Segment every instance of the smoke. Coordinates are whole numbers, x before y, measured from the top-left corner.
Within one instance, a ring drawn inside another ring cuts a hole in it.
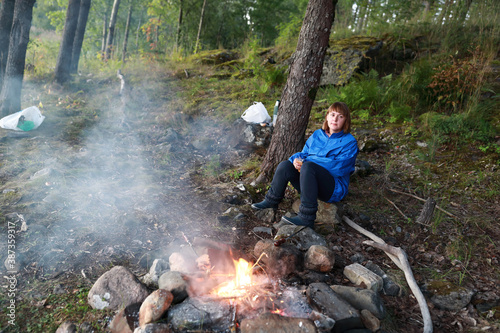
[[[130,99],[119,101],[115,95],[108,99],[109,105],[101,104],[102,113],[94,125],[84,130],[81,144],[75,145],[59,140],[66,129],[54,127],[60,123],[50,119],[56,114],[48,114],[38,133],[34,131],[29,138],[8,141],[8,159],[19,168],[25,169],[24,178],[5,185],[14,187],[23,197],[15,207],[25,218],[29,230],[17,233],[17,251],[25,272],[53,276],[67,272],[95,272],[113,264],[138,264],[146,253],[174,251],[175,247],[188,245],[178,237],[183,230],[191,237],[195,235],[206,236],[203,231],[216,220],[214,215],[206,215],[211,203],[197,195],[190,183],[189,172],[210,160],[212,154],[225,154],[230,147],[223,144],[229,140],[218,135],[224,132],[215,122],[203,120],[189,122],[189,128],[184,132],[179,128],[169,131],[156,123],[160,114],[170,112],[149,99],[141,88]],[[2,239],[2,248],[6,249],[6,237]],[[142,107],[134,110],[130,107],[135,105]],[[76,125],[69,122],[66,126]],[[211,139],[205,133],[211,133]]]

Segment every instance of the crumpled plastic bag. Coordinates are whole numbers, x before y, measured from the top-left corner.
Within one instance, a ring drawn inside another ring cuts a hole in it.
[[[0,126],[1,128],[19,131],[28,131],[33,130],[39,127],[45,118],[41,113],[37,106],[32,106],[23,110],[7,116],[3,117],[0,121]]]
[[[270,123],[272,119],[271,118],[262,102],[254,102],[254,104],[247,109],[242,115],[241,118],[242,118],[246,121],[252,123]]]

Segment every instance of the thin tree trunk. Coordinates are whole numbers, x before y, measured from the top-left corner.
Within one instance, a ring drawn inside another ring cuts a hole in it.
[[[77,27],[80,7],[80,0],[70,0],[68,4],[64,29],[61,43],[55,69],[55,79],[58,83],[62,84],[70,79],[70,71],[71,65],[73,44]]]
[[[114,0],[113,8],[111,14],[106,45],[105,59],[107,60],[110,59],[112,51],[114,34],[119,6],[120,4],[120,0]]]
[[[71,64],[70,73],[77,73],[80,56],[87,24],[91,4],[91,0],[81,0],[77,27],[73,44],[72,51],[72,57]]]
[[[206,7],[206,0],[204,0],[203,3],[201,12],[199,25],[197,35],[194,52],[195,55],[198,51],[200,38],[202,27],[203,21],[205,9]]]
[[[15,0],[3,0],[0,11],[0,89],[2,85],[6,67],[9,49],[10,36],[13,20],[14,11],[15,5]]]
[[[176,52],[178,51],[180,44],[180,40],[182,27],[183,15],[183,0],[179,0],[179,9],[178,24],[177,28],[176,39],[175,48]]]
[[[105,57],[106,47],[107,35],[108,29],[107,31],[108,25],[107,17],[108,19],[107,12],[104,14],[103,28],[101,46],[101,54],[103,59]]]
[[[131,1],[130,5],[127,20],[124,35],[124,39],[122,53],[122,62],[124,62],[125,64],[127,48],[128,38],[130,27],[131,18],[132,16],[133,4]]]
[[[17,0],[15,4],[12,27],[10,36],[9,49],[2,89],[0,96],[0,115],[5,116],[18,111],[21,109],[21,95],[24,72],[26,52],[29,39],[29,35],[32,19],[33,7],[36,0]]]
[[[457,18],[459,22],[463,22],[466,20],[470,7],[472,3],[472,0],[463,0],[459,2],[459,10],[458,8],[459,15],[457,15]]]
[[[271,142],[261,167],[261,173],[255,183],[260,183],[270,179],[276,166],[294,153],[301,150],[304,144],[304,136],[309,119],[311,109],[318,89],[323,68],[324,59],[328,46],[330,33],[334,19],[337,0],[310,0],[307,7],[305,17],[299,37],[296,51],[293,57],[293,61],[290,67],[290,73],[283,91],[277,120]]]

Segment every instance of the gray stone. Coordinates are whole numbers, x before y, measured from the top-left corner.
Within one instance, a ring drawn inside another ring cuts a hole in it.
[[[255,216],[259,219],[266,223],[273,223],[275,220],[275,213],[274,209],[270,208],[261,210],[255,212]]]
[[[160,323],[150,323],[152,324],[148,324],[143,327],[139,327],[134,330],[134,333],[170,333],[172,332],[168,324]]]
[[[94,284],[88,294],[88,304],[94,309],[102,309],[107,308],[111,310],[116,310],[134,303],[142,302],[147,297],[149,293],[148,289],[126,268],[122,266],[116,266],[102,275]]]
[[[378,294],[372,290],[354,287],[345,286],[339,285],[335,285],[330,287],[346,301],[355,308],[360,311],[365,309],[369,311],[377,317],[377,318],[382,319],[386,316],[386,310],[382,300]]]
[[[178,304],[188,297],[188,285],[184,278],[183,279],[183,274],[177,271],[167,271],[161,275],[158,281],[158,285],[159,289],[163,289],[168,291],[172,293],[174,297],[173,302]]]
[[[464,287],[458,286],[446,281],[432,281],[424,287],[432,294],[430,299],[432,303],[441,309],[451,311],[458,311],[462,309],[467,306],[470,302],[475,292]]]
[[[373,272],[381,277],[382,277],[383,281],[383,290],[382,290],[385,295],[392,296],[397,296],[399,295],[401,291],[401,287],[390,278],[379,266],[374,263],[370,261],[368,261],[365,266],[365,267],[369,269]]]
[[[353,307],[333,291],[330,286],[324,283],[313,283],[308,286],[307,293],[308,298],[313,306],[319,309],[322,309],[323,314],[335,320],[334,332],[342,332],[349,329],[360,328],[364,327],[361,320],[359,311]]]
[[[242,319],[240,327],[241,333],[286,333],[290,332],[299,333],[313,333],[317,332],[316,328],[313,322],[310,319],[286,317],[270,313],[265,313],[256,318],[246,319]]]
[[[77,332],[77,328],[74,322],[66,321],[60,325],[56,331],[56,333],[75,333]]]
[[[189,274],[196,272],[197,268],[196,267],[196,256],[183,252],[184,253],[175,252],[170,255],[169,260],[170,271],[177,271],[182,273]]]
[[[358,263],[354,263],[345,267],[343,272],[346,277],[354,284],[359,286],[363,284],[367,288],[377,292],[381,290],[383,285],[383,281],[381,277],[366,268]]]
[[[231,310],[229,302],[224,302],[206,301],[199,298],[190,297],[180,304],[175,305],[170,308],[167,315],[169,324],[171,324],[174,331],[196,330],[217,331],[224,331],[234,324],[231,320]]]
[[[263,233],[267,234],[272,235],[272,229],[267,227],[255,227],[254,229],[253,227],[253,232],[258,233]]]
[[[335,262],[335,256],[333,252],[325,246],[317,245],[313,245],[308,249],[306,253],[304,262],[305,268],[316,271],[323,272],[328,272],[332,270],[334,266]]]
[[[298,233],[289,239],[287,242],[293,244],[300,250],[306,251],[313,245],[317,245],[326,246],[327,244],[325,239],[319,234],[310,228],[303,228],[299,226],[298,226],[288,224],[280,226],[274,239],[280,239],[291,235],[298,231]]]

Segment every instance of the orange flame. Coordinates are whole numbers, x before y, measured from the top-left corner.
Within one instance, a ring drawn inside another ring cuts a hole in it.
[[[248,262],[241,258],[237,261],[233,260],[235,267],[235,278],[232,280],[223,284],[223,285],[218,287],[214,292],[217,296],[222,297],[238,297],[245,296],[247,292],[246,288],[252,285],[252,272],[253,266]]]

